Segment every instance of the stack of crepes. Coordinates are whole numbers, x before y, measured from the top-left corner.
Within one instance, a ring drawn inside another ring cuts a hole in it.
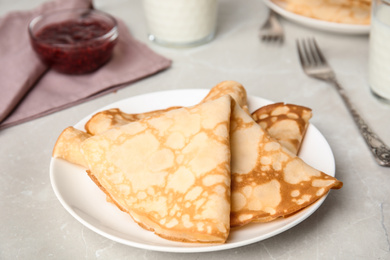
[[[309,1],[305,0],[271,0],[288,11],[304,16],[325,21],[346,24],[369,25],[370,21],[371,0],[311,0]]]
[[[107,196],[108,200],[130,215],[134,221],[144,228],[164,238],[177,241],[205,243],[223,243],[227,241],[231,227],[240,226],[253,222],[266,222],[282,217],[287,217],[307,207],[328,193],[330,189],[342,188],[342,183],[335,178],[313,168],[296,156],[311,117],[311,110],[304,107],[279,103],[259,108],[251,116],[248,111],[246,91],[242,85],[233,81],[225,81],[212,88],[207,96],[197,105],[190,107],[175,107],[139,114],[128,114],[118,109],[112,109],[95,114],[85,126],[86,132],[70,127],[66,128],[59,137],[54,147],[53,156],[85,167],[89,176]]]

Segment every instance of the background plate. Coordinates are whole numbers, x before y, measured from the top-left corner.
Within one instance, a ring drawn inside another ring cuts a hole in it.
[[[50,175],[52,186],[57,197],[63,206],[71,215],[88,228],[105,237],[120,243],[131,246],[151,250],[169,252],[202,252],[223,250],[242,246],[257,242],[276,235],[291,228],[307,218],[322,204],[326,197],[324,197],[309,207],[288,218],[265,223],[250,224],[243,227],[232,229],[226,243],[221,245],[210,245],[175,242],[163,239],[151,232],[144,230],[133,221],[129,215],[121,211],[113,204],[106,202],[106,196],[90,179],[83,168],[60,159],[51,158]],[[99,110],[105,110],[109,108],[118,108],[127,113],[136,113],[165,108],[172,106],[188,106],[195,105],[205,97],[210,90],[203,89],[187,89],[156,92],[128,98],[114,103]],[[299,156],[309,164],[333,177],[335,173],[335,164],[333,154],[329,145],[323,136],[313,125],[309,125]],[[248,96],[248,108],[252,111],[271,102],[258,97]],[[84,125],[96,111],[83,119],[74,126],[80,130],[84,130]]]
[[[326,31],[339,33],[346,34],[368,34],[370,29],[370,25],[360,25],[346,24],[330,22],[324,21],[303,16],[290,12],[284,9],[270,0],[263,0],[266,5],[280,15],[292,21],[312,28]]]

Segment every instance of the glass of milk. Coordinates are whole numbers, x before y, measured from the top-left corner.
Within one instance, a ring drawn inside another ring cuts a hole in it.
[[[371,25],[369,49],[369,82],[372,92],[377,96],[386,100],[390,101],[390,0],[372,0],[372,12]]]
[[[152,41],[165,46],[174,47],[189,47],[203,44],[212,40],[214,37],[216,29],[217,9],[217,0],[143,0],[144,9],[149,31],[149,39]]]

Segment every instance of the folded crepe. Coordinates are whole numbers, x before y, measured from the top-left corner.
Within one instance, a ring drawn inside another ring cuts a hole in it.
[[[312,116],[312,109],[305,107],[291,104],[275,103],[259,108],[251,114],[253,119],[272,137],[279,141],[281,145],[288,149],[293,154],[297,155],[299,151],[307,129],[309,125],[309,121]]]
[[[271,0],[276,3],[276,4],[289,11],[304,16],[325,21],[346,24],[353,24],[366,25],[370,24],[371,0],[309,0],[311,1],[303,0]]]
[[[172,240],[189,242],[224,243],[228,236],[230,228],[229,220],[230,208],[230,153],[229,136],[231,105],[231,96],[224,96],[217,100],[206,102],[190,108],[180,108],[142,119],[122,126],[116,127],[87,139],[81,144],[81,150],[87,163],[90,177],[110,198],[120,209],[130,214],[134,221],[144,228],[153,231],[159,236]]]
[[[278,142],[267,134],[246,112],[236,105],[232,113],[230,134],[232,159],[231,172],[231,226],[240,226],[252,222],[267,222],[280,217],[286,217],[299,211],[313,203],[326,194],[331,189],[337,189],[342,187],[342,183],[335,178],[313,168],[285,148]]]

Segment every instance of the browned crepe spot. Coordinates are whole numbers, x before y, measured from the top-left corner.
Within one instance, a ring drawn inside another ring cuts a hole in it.
[[[272,137],[278,141],[286,148],[294,154],[297,155],[299,151],[311,117],[313,116],[310,108],[291,104],[275,103],[260,108],[252,113],[252,118]]]

